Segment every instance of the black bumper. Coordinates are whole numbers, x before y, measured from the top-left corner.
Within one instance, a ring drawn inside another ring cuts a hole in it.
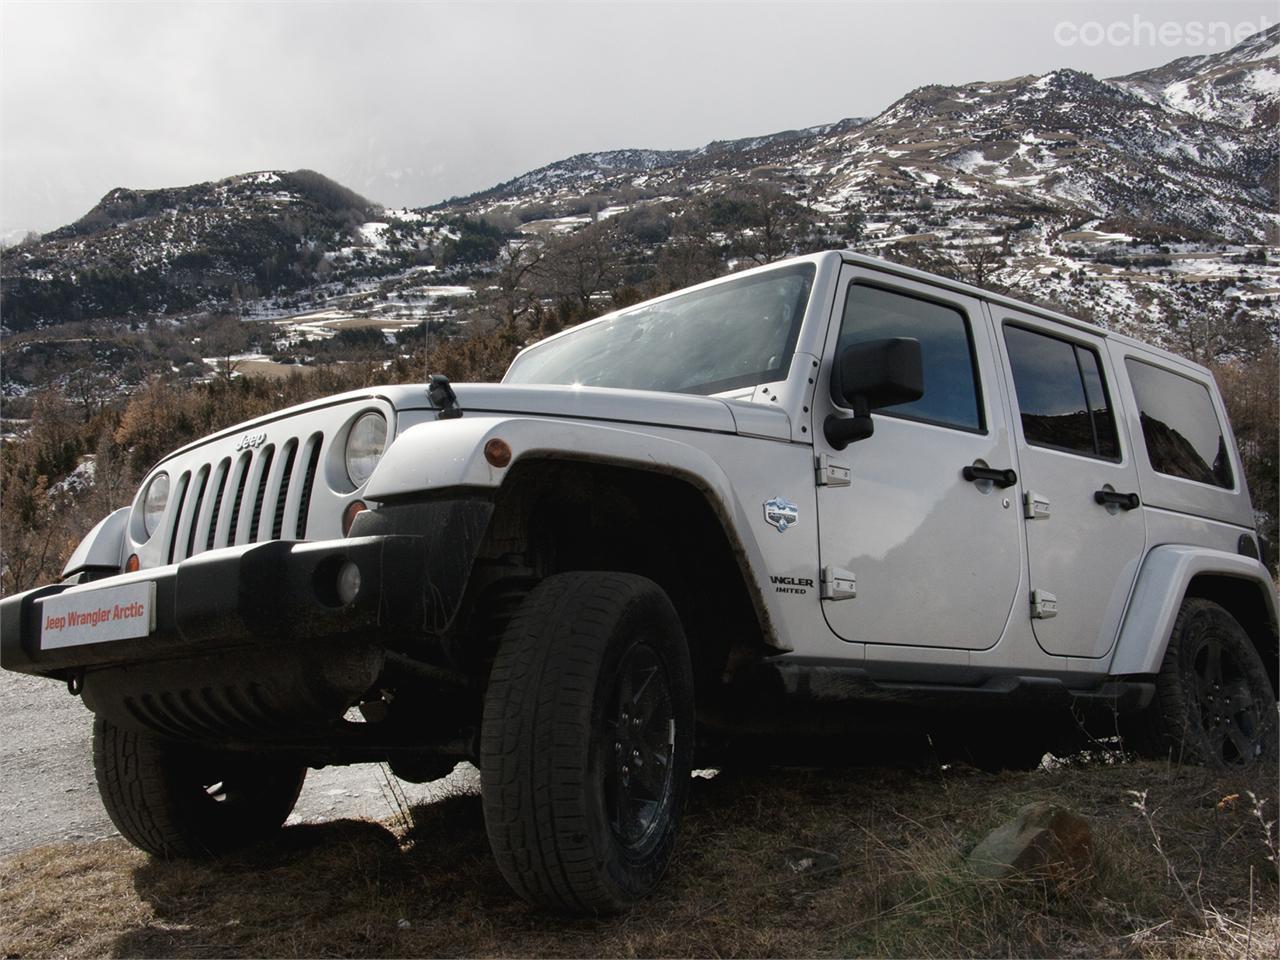
[[[430,543],[425,536],[395,534],[316,542],[277,541],[201,554],[175,565],[93,581],[94,589],[139,580],[155,582],[156,626],[146,637],[45,650],[40,645],[39,599],[64,592],[71,584],[49,585],[0,601],[0,666],[9,670],[63,678],[87,669],[188,659],[250,647],[305,651],[328,641],[374,641],[384,649],[413,650],[429,635],[443,629],[455,614],[472,560],[458,555],[457,544]],[[341,603],[336,588],[338,572],[347,561],[358,565],[360,588],[350,603]]]

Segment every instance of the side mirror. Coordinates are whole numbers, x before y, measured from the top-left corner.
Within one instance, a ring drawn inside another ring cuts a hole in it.
[[[829,415],[824,422],[824,433],[829,443],[836,449],[842,449],[850,443],[870,437],[875,429],[869,413],[873,410],[921,399],[924,391],[921,348],[918,340],[913,338],[893,338],[856,344],[845,348],[836,359],[831,378],[831,394],[836,403],[853,407],[854,416],[850,418]]]

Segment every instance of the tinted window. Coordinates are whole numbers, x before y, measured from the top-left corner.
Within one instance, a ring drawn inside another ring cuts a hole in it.
[[[1139,408],[1144,439],[1151,465],[1157,472],[1227,488],[1233,487],[1233,474],[1224,436],[1207,388],[1202,384],[1181,375],[1129,358],[1127,367]]]
[[[984,427],[976,382],[974,358],[966,318],[958,309],[863,284],[852,284],[848,292],[838,346],[840,351],[852,344],[897,337],[910,337],[921,341],[924,393],[921,399],[877,411],[939,424],[979,431]]]
[[[563,384],[709,394],[786,378],[815,273],[813,263],[801,263],[742,278],[623,311],[531,348],[517,357],[504,378],[504,383]]]
[[[1024,436],[1028,443],[1109,459],[1119,458],[1116,429],[1097,354],[1089,348],[1024,328],[1009,325],[1005,327],[1005,337]]]

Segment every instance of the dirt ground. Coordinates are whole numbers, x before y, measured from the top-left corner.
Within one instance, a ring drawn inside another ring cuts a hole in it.
[[[91,754],[92,714],[58,682],[0,671],[0,857],[49,842],[95,840],[118,835],[97,798]],[[378,764],[311,770],[290,823],[318,822],[346,818],[385,819],[398,811],[397,800],[388,793],[386,774]],[[427,786],[394,782],[410,804],[427,803],[446,792],[478,790],[478,773],[464,764],[448,779]]]

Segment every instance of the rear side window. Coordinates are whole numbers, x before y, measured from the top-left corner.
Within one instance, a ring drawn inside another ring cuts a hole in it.
[[[1206,385],[1181,375],[1129,357],[1126,364],[1138,405],[1145,444],[1152,468],[1160,473],[1225,488],[1233,487],[1233,474],[1224,434]]]
[[[1088,347],[1022,327],[1006,325],[1004,332],[1024,436],[1030,444],[1111,460],[1118,459],[1119,451],[1116,428],[1097,353]]]
[[[973,350],[966,318],[959,309],[862,283],[849,286],[837,351],[854,344],[896,337],[916,338],[921,344],[924,393],[919,400],[882,409],[876,412],[977,432],[984,429]]]

